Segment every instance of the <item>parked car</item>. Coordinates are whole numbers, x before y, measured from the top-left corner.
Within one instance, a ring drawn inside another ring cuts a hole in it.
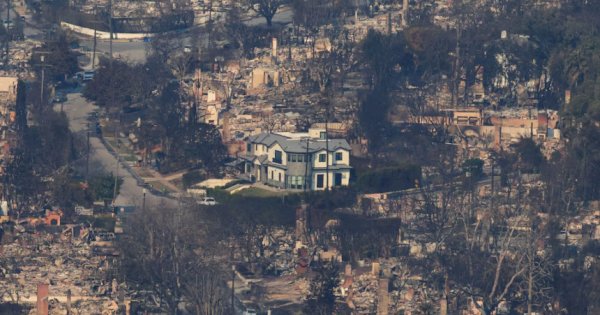
[[[213,206],[217,204],[216,200],[212,197],[203,197],[197,202],[201,205],[204,205]]]
[[[90,81],[94,78],[95,72],[93,71],[83,71],[75,74],[74,78],[75,78],[78,80],[86,82],[86,81]]]
[[[67,101],[67,96],[61,93],[56,93],[53,99],[51,100],[55,103],[63,103]]]

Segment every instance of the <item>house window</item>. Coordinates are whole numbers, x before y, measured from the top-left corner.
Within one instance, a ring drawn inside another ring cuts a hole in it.
[[[278,181],[281,182],[282,180],[282,178],[281,173],[278,173]]]
[[[271,171],[271,179],[274,179],[274,173],[275,172]]]
[[[288,162],[304,162],[304,155],[300,154],[288,154]]]
[[[326,139],[326,132],[320,132],[319,138],[322,139]]]
[[[275,163],[282,164],[282,151],[276,150],[275,149],[273,160],[271,160]]]
[[[247,143],[247,148],[246,148],[248,153],[250,153],[252,150],[252,145],[251,143]]]
[[[316,187],[319,188],[323,188],[324,186],[324,175],[322,174],[318,174],[317,177]]]
[[[302,176],[289,176],[289,188],[294,189],[303,189],[304,181],[304,177]]]
[[[327,154],[323,153],[318,155],[320,156],[318,157],[319,161],[319,162],[323,163],[326,162],[326,155]]]
[[[334,186],[342,186],[342,173],[335,173],[334,184]]]
[[[335,155],[335,161],[339,161],[343,160],[343,153],[341,152],[336,152]]]

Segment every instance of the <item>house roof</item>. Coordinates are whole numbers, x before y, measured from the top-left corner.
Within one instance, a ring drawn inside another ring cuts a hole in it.
[[[305,153],[307,151],[312,153],[317,152],[322,150],[326,150],[328,141],[329,151],[334,151],[338,149],[342,149],[350,151],[351,147],[345,139],[329,139],[329,140],[309,138],[299,139],[292,139],[282,135],[273,133],[260,133],[260,134],[248,137],[248,142],[253,143],[263,144],[270,147],[276,143],[280,145],[285,152]],[[307,148],[307,143],[308,145],[308,151]]]

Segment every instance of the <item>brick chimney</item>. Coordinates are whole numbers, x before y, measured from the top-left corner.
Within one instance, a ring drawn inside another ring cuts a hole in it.
[[[377,311],[377,315],[388,315],[389,313],[390,298],[389,295],[389,279],[385,278],[381,278],[380,280],[379,278],[378,298]]]
[[[402,11],[401,16],[401,22],[403,27],[407,27],[408,25],[409,4],[409,2],[408,0],[404,0],[403,3]]]
[[[276,37],[273,37],[272,40],[272,56],[276,61],[277,57],[278,51],[277,52],[278,46],[278,41]]]
[[[68,289],[67,292],[67,302],[66,306],[67,310],[67,315],[72,315],[71,308],[71,300],[72,294],[70,289]]]
[[[39,283],[37,286],[37,304],[36,302],[37,315],[48,315],[49,313],[49,309],[48,305],[49,305],[48,299],[49,291],[49,285],[44,283]]]

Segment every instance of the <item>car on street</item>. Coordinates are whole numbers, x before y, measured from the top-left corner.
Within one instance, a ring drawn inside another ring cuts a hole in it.
[[[53,103],[63,103],[67,101],[67,96],[61,93],[56,93],[53,99],[52,98]]]
[[[202,197],[198,202],[198,204],[202,205],[213,206],[217,204],[216,200],[212,197]]]

